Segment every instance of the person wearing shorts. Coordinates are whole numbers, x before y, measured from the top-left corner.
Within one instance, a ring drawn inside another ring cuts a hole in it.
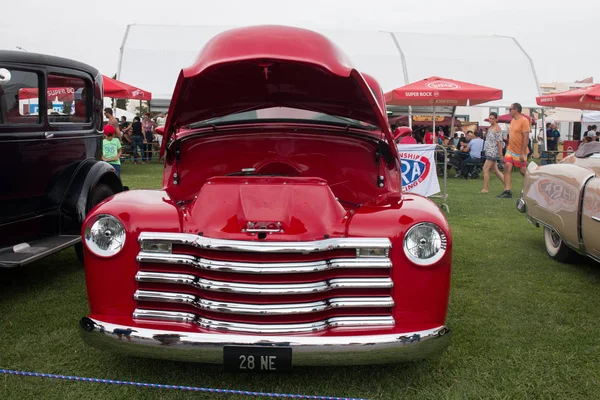
[[[490,170],[492,170],[497,177],[504,183],[504,175],[498,170],[498,160],[502,158],[503,142],[502,132],[500,127],[497,122],[498,116],[496,112],[491,112],[489,116],[490,127],[487,132],[485,142],[485,156],[486,160],[483,167],[484,185],[480,193],[488,193],[488,187],[490,179]]]
[[[522,106],[518,103],[513,103],[510,107],[509,111],[512,118],[509,129],[509,139],[504,158],[504,191],[496,197],[501,198],[512,198],[511,185],[511,175],[513,167],[519,168],[521,174],[524,176],[526,171],[527,157],[529,152],[528,145],[530,130],[530,125],[528,120],[521,114],[522,110]]]

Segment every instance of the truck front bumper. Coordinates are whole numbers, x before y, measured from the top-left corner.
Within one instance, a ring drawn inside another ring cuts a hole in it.
[[[83,341],[94,347],[127,355],[204,363],[223,364],[223,346],[276,346],[292,348],[292,365],[297,366],[359,365],[404,362],[427,358],[440,354],[449,345],[451,336],[448,327],[442,326],[427,330],[397,334],[350,336],[330,336],[244,335],[228,333],[217,333],[213,334],[181,332],[168,330],[147,329],[109,323],[85,317],[80,322]]]

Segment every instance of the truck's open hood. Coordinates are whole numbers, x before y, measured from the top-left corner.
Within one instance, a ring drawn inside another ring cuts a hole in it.
[[[345,55],[324,36],[308,30],[279,26],[260,26],[232,30],[221,33],[208,42],[193,65],[181,71],[175,87],[165,130],[168,139],[176,129],[188,124],[234,113],[273,107],[286,107],[303,109],[360,120],[379,127],[393,147],[393,139],[388,127],[384,105],[379,105],[369,86],[361,74],[353,68]]]

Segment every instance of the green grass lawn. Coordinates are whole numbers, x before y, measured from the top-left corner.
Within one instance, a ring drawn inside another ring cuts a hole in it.
[[[495,199],[502,189],[498,180],[492,181],[489,195],[479,194],[483,180],[449,179],[449,217],[454,239],[453,279],[448,324],[454,333],[452,345],[440,358],[409,364],[334,368],[296,368],[292,374],[256,375],[224,373],[220,367],[125,357],[84,346],[78,335],[78,320],[88,312],[83,270],[70,249],[23,268],[0,271],[0,368],[157,383],[318,395],[362,397],[376,399],[439,398],[600,398],[600,342],[596,325],[600,319],[600,265],[583,259],[579,265],[564,265],[551,261],[545,254],[541,230],[529,224],[515,209],[515,200]],[[5,375],[0,382],[0,399],[56,398],[65,399],[179,398],[222,399],[240,397],[38,379]],[[131,188],[158,188],[161,182],[161,165],[124,165],[123,182]],[[514,174],[514,193],[519,193],[522,182],[520,175]]]

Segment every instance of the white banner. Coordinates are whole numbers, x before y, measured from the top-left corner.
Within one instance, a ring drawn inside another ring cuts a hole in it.
[[[397,146],[401,164],[402,190],[406,192],[410,192],[426,196],[430,196],[440,192],[440,188],[436,171],[436,164],[435,153],[436,145],[424,144],[399,144]]]

